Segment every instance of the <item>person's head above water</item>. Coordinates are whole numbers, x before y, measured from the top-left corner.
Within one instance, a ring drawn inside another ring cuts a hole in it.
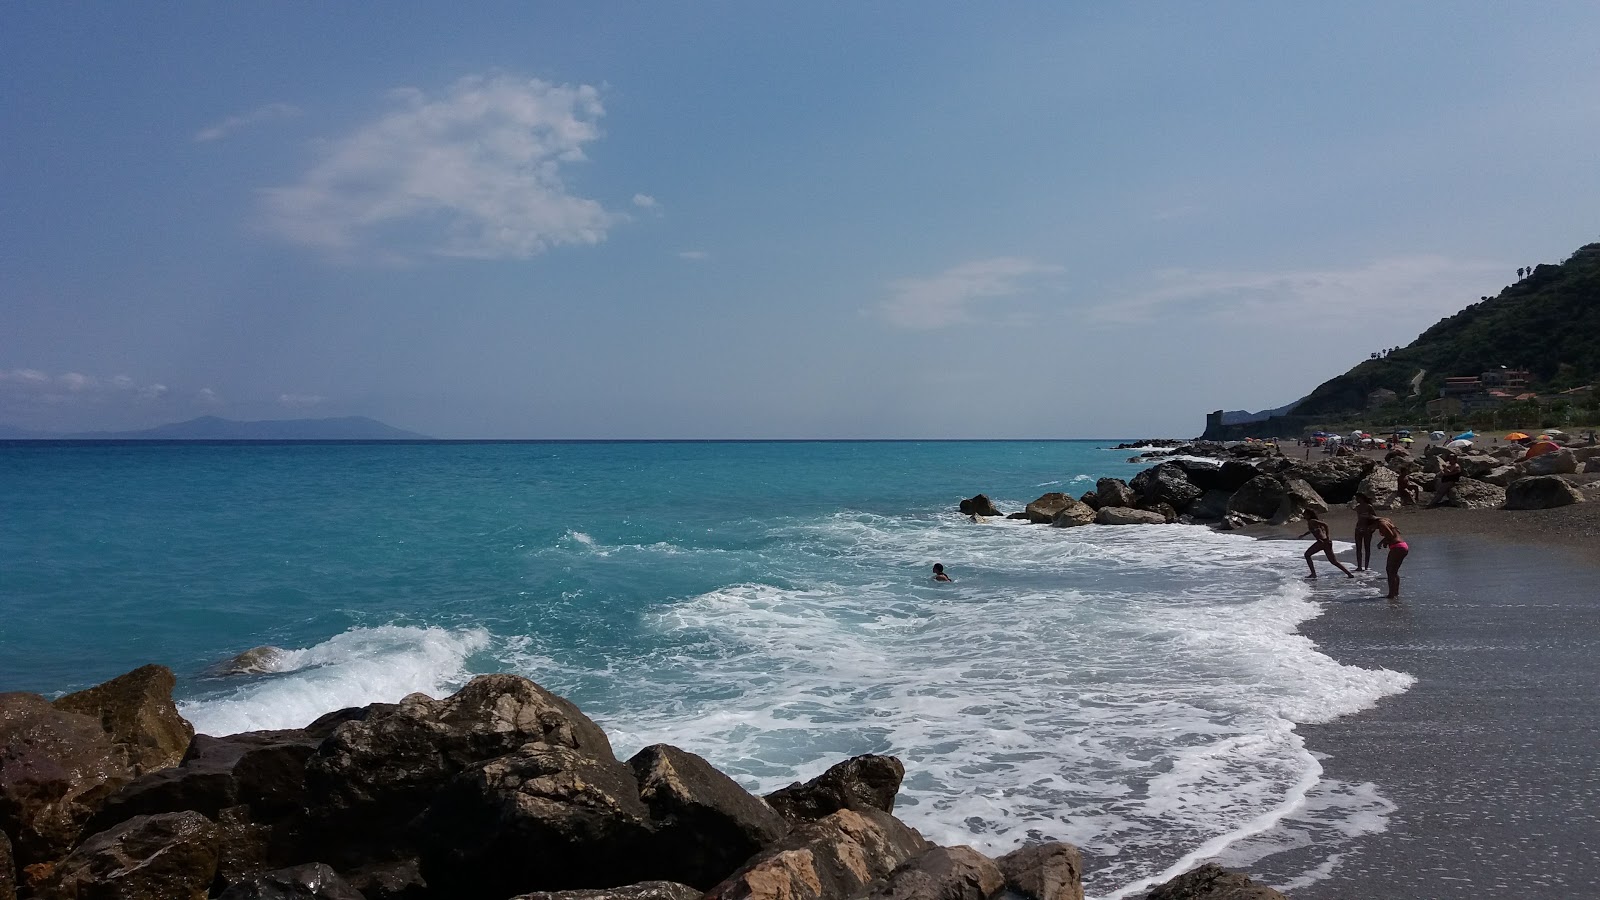
[[[933,563],[933,572],[936,574],[944,574],[944,568],[941,563]]]

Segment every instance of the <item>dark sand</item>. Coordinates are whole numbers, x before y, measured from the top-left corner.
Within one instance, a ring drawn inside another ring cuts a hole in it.
[[[1419,680],[1408,692],[1381,701],[1376,708],[1323,725],[1301,727],[1309,749],[1324,755],[1325,777],[1356,784],[1370,782],[1397,807],[1385,832],[1357,838],[1324,880],[1291,892],[1297,900],[1477,897],[1600,898],[1600,501],[1544,511],[1403,510],[1392,516],[1413,549],[1402,570],[1402,600],[1396,605],[1382,599],[1382,577],[1349,581],[1323,561],[1317,591],[1326,611],[1301,629],[1333,657],[1349,664],[1410,672]],[[1282,883],[1320,861],[1319,854],[1294,851],[1258,861],[1251,870],[1268,883]],[[1335,509],[1330,521],[1335,539],[1349,542],[1353,513]],[[1306,529],[1298,523],[1263,531],[1290,538]],[[1353,551],[1345,550],[1340,560],[1353,568]],[[1373,548],[1380,572],[1385,552]]]

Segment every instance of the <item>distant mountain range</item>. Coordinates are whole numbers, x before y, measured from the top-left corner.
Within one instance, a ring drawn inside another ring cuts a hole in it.
[[[313,419],[238,421],[212,416],[202,417],[141,430],[68,433],[36,432],[0,425],[0,439],[111,440],[431,440],[427,436],[393,427],[366,417],[348,417]]]

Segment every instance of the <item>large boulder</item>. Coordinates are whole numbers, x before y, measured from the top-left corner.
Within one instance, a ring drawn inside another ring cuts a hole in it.
[[[762,853],[706,894],[706,900],[827,900],[855,897],[905,862],[932,847],[920,834],[889,814],[870,809],[842,810],[822,819],[795,827],[780,844]]]
[[[971,498],[960,501],[959,510],[962,514],[982,516],[1001,516],[1001,512],[986,495],[981,493]]]
[[[1285,895],[1267,886],[1258,884],[1243,873],[1229,871],[1214,863],[1207,863],[1154,888],[1145,895],[1145,900],[1287,900]]]
[[[370,864],[344,873],[346,880],[368,900],[430,900],[431,895],[417,859],[406,859]]]
[[[1520,467],[1513,465],[1501,465],[1478,477],[1487,483],[1503,487],[1507,486],[1513,481],[1524,476]]]
[[[1078,503],[1070,495],[1059,492],[1051,492],[1043,495],[1028,504],[1024,511],[1029,521],[1038,524],[1048,524],[1052,522],[1056,514],[1070,505]]]
[[[1522,478],[1512,482],[1506,489],[1504,508],[1514,510],[1547,509],[1585,501],[1582,492],[1557,474]]]
[[[630,768],[610,757],[592,756],[567,746],[530,742],[515,752],[475,766],[450,781],[419,820],[415,829],[423,843],[423,873],[432,892],[440,896],[493,900],[521,892],[617,886],[659,877],[659,868],[678,868],[674,861],[662,859],[645,844],[652,834],[651,812],[639,796],[639,786]]]
[[[208,895],[217,868],[216,825],[198,812],[184,812],[134,818],[90,837],[59,863],[38,893],[40,900],[204,900]]]
[[[1104,507],[1096,513],[1095,524],[1106,525],[1166,524],[1169,520],[1162,513],[1123,507]]]
[[[220,677],[263,674],[277,671],[279,664],[287,653],[281,648],[265,645],[249,649],[211,667],[208,673]]]
[[[1458,462],[1465,476],[1481,479],[1491,471],[1504,465],[1504,461],[1486,453],[1465,453],[1458,456]]]
[[[1075,527],[1094,523],[1096,509],[1080,501],[1071,500],[1056,513],[1051,522],[1053,527]]]
[[[767,795],[764,800],[790,823],[818,820],[840,810],[873,809],[892,814],[896,797],[904,776],[904,765],[897,757],[884,755],[861,755],[834,765],[821,775],[802,784],[797,782]]]
[[[146,665],[97,686],[61,697],[52,704],[61,711],[87,715],[98,720],[113,742],[126,756],[128,766],[136,775],[175,765],[182,757],[194,734],[193,726],[180,716],[172,699],[175,676],[164,666]]]
[[[1522,461],[1519,466],[1527,475],[1534,476],[1576,473],[1579,469],[1578,460],[1570,449],[1562,449],[1547,453]]]
[[[1497,508],[1504,504],[1506,497],[1506,489],[1471,478],[1462,478],[1441,505],[1452,506],[1467,509],[1476,509]]]
[[[1377,466],[1360,481],[1357,492],[1372,498],[1376,510],[1397,510],[1403,503],[1398,474],[1393,470],[1384,466]]]
[[[1307,510],[1314,510],[1319,513],[1327,512],[1328,507],[1324,500],[1309,483],[1291,476],[1282,478],[1286,491],[1287,507],[1280,507],[1279,515],[1274,521],[1285,522],[1297,521],[1303,518]]]
[[[0,831],[0,900],[16,900],[16,890],[17,884],[16,869],[12,855],[10,839],[4,831]]]
[[[1360,456],[1350,457],[1336,457],[1308,462],[1297,462],[1285,470],[1286,475],[1306,481],[1326,503],[1343,504],[1351,501],[1362,480],[1376,465],[1375,461]]]
[[[707,888],[721,881],[747,859],[785,835],[788,823],[769,804],[748,792],[701,757],[670,745],[652,745],[640,751],[628,763],[638,783],[639,796],[648,809],[656,834],[649,850],[659,861],[650,867],[652,877]]]
[[[299,729],[293,730],[249,732],[220,737],[196,734],[180,765],[145,775],[110,797],[94,821],[100,828],[133,816],[193,809],[214,818],[224,808],[247,803],[257,815],[270,817],[299,809],[311,802],[305,791],[305,767],[322,740]]]
[[[997,860],[1008,889],[1032,900],[1085,900],[1081,883],[1082,863],[1080,851],[1072,845],[1060,842],[1049,842],[1019,848]]]
[[[536,892],[520,895],[510,900],[700,900],[704,892],[686,885],[662,881],[651,881],[611,888],[548,892]]]
[[[1200,499],[1190,506],[1187,514],[1194,519],[1200,521],[1213,521],[1220,520],[1226,515],[1229,500],[1232,495],[1229,491],[1218,489],[1210,489],[1203,494]]]
[[[98,718],[57,709],[39,695],[23,693],[0,693],[0,830],[10,835],[17,872],[30,865],[58,860],[76,844],[85,824],[112,793],[132,779],[125,748],[116,746]]]
[[[1234,493],[1227,503],[1227,514],[1253,517],[1258,520],[1273,519],[1287,503],[1288,490],[1282,479],[1272,474],[1262,473],[1257,475]]]
[[[1108,507],[1136,508],[1139,496],[1123,480],[1114,478],[1101,478],[1097,481],[1095,491],[1097,502],[1096,509],[1102,509]]]
[[[233,881],[217,900],[368,900],[362,894],[330,867],[322,863],[311,863],[270,871],[255,873]]]
[[[1185,512],[1205,491],[1189,482],[1184,469],[1169,463],[1165,463],[1138,473],[1130,483],[1130,488],[1146,502],[1165,502],[1178,512]]]
[[[1093,509],[1098,509],[1100,504],[1097,492],[1090,490],[1085,492],[1080,496],[1079,501]]]
[[[935,846],[900,865],[866,894],[867,900],[989,900],[1005,889],[1005,878],[995,862],[968,846],[946,847]]]
[[[1583,471],[1585,473],[1591,473],[1600,472],[1600,457],[1593,457],[1585,461]]]

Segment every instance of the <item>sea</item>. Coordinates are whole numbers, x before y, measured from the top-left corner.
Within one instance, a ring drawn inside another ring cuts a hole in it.
[[[1033,840],[1067,840],[1085,851],[1089,896],[1122,899],[1209,858],[1242,868],[1289,849],[1312,862],[1276,886],[1291,889],[1329,875],[1348,840],[1383,829],[1394,806],[1372,785],[1332,781],[1295,729],[1363,710],[1414,682],[1408,673],[1341,665],[1296,630],[1322,609],[1295,542],[1263,541],[1186,525],[1054,528],[998,518],[976,523],[956,510],[960,499],[984,491],[1007,513],[1048,492],[1083,493],[1101,476],[1129,478],[1144,466],[1108,441],[835,442],[31,443],[0,442],[0,689],[61,695],[154,661],[175,670],[180,711],[204,734],[297,727],[328,711],[421,693],[443,697],[478,673],[517,672],[574,701],[607,731],[621,759],[660,741],[700,754],[754,792],[770,792],[860,753],[895,754],[907,768],[895,813],[935,842],[1002,854]],[[220,676],[217,664],[257,645],[281,648],[260,674]],[[955,581],[931,580],[937,561]]]

